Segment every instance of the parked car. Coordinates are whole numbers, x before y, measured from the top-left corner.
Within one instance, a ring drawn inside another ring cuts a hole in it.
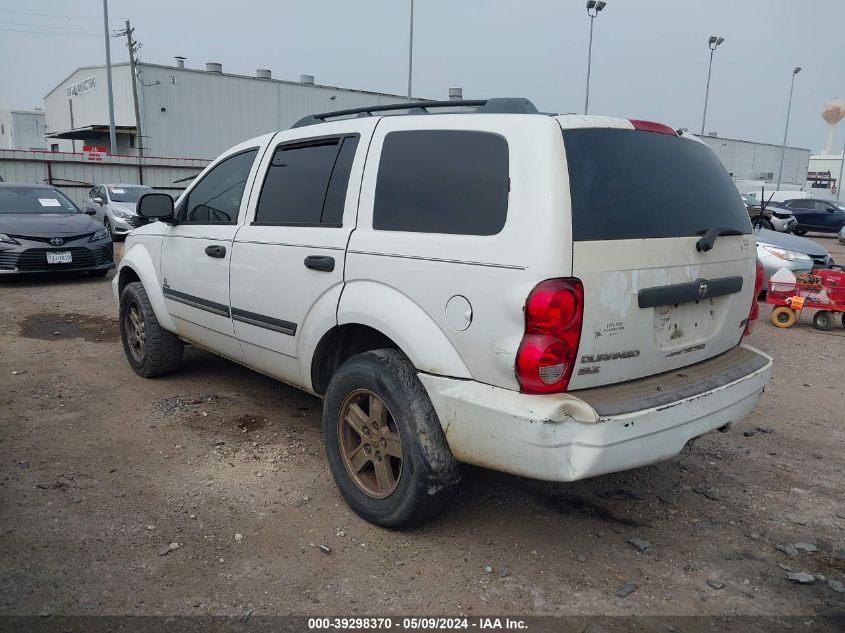
[[[378,525],[396,527],[422,522],[443,508],[459,477],[459,461],[548,481],[570,481],[649,464],[677,454],[693,438],[740,421],[754,409],[771,374],[772,358],[740,342],[755,318],[761,278],[749,216],[727,172],[708,145],[661,124],[621,118],[541,115],[527,100],[494,99],[463,104],[476,112],[424,114],[454,102],[414,103],[417,114],[382,116],[407,105],[382,106],[307,117],[289,130],[257,137],[225,152],[198,176],[175,204],[167,194],[151,193],[140,198],[139,214],[161,220],[131,232],[114,286],[126,359],[138,376],[153,377],[177,370],[186,340],[324,398],[323,433],[329,466],[343,497],[357,514]]]
[[[795,216],[797,223],[793,230],[796,235],[803,235],[810,231],[837,234],[845,225],[845,204],[836,201],[806,198],[808,199],[794,199],[772,204],[773,208],[779,208],[789,211]]]
[[[795,235],[788,235],[760,228],[755,228],[758,258],[763,267],[764,274],[763,293],[767,289],[769,277],[782,268],[786,268],[793,272],[807,271],[816,268],[829,268],[834,265],[834,260],[825,248],[813,240]]]
[[[79,208],[63,194],[51,186],[34,184],[0,183],[0,275],[20,273],[65,271],[70,270],[86,271],[93,276],[104,276],[114,267],[112,241],[106,229]]]
[[[95,218],[99,220],[109,231],[113,239],[118,239],[124,237],[133,229],[146,224],[151,221],[138,215],[136,209],[138,199],[143,195],[155,191],[150,187],[141,185],[123,184],[101,184],[91,188],[83,203],[85,210],[93,210]]]

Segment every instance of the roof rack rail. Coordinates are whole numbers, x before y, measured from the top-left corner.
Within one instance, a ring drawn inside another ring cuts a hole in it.
[[[439,108],[474,107],[473,113],[503,113],[538,114],[539,112],[532,102],[524,98],[493,98],[481,100],[442,101],[415,101],[349,109],[309,115],[298,120],[291,128],[297,128],[326,122],[330,119],[355,116],[360,117],[365,117],[384,112],[407,110],[407,114],[430,114],[430,109]]]

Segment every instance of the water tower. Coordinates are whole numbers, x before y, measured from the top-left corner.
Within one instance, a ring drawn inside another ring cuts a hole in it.
[[[827,122],[828,126],[827,142],[824,151],[821,153],[827,154],[831,153],[833,143],[835,126],[845,117],[845,101],[838,99],[834,99],[824,104],[821,113],[822,118]]]

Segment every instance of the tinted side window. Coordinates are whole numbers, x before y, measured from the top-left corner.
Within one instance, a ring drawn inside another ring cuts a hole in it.
[[[373,214],[373,228],[379,230],[475,235],[494,235],[504,227],[507,213],[509,185],[508,145],[503,137],[491,133],[441,130],[392,132],[386,135],[382,151],[376,187]]]
[[[794,201],[789,204],[790,208],[806,210],[810,210],[814,208],[813,202],[809,201],[803,200]]]
[[[341,226],[349,177],[358,137],[347,137],[284,145],[277,148],[267,172],[256,212],[255,224],[288,225],[306,224],[311,225],[326,224],[336,226]]]
[[[188,195],[181,207],[179,218],[181,223],[215,224],[236,224],[243,193],[250,170],[257,154],[257,148],[239,153],[224,160],[207,173]]]

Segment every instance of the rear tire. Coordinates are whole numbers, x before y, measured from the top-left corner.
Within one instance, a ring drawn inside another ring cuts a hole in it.
[[[831,312],[827,310],[819,310],[813,317],[813,325],[815,329],[822,331],[828,331],[832,329],[833,325],[833,316]]]
[[[322,423],[326,454],[335,482],[348,505],[362,518],[381,527],[398,528],[420,524],[443,510],[460,478],[459,467],[450,450],[438,418],[413,365],[399,350],[381,349],[356,355],[344,362],[331,379],[325,398]]]
[[[133,282],[126,285],[121,294],[120,301],[119,322],[121,338],[125,354],[132,369],[140,376],[147,378],[163,375],[174,371],[181,365],[184,345],[176,335],[164,329],[158,322],[142,282]]]
[[[796,321],[796,312],[787,306],[778,306],[773,309],[771,316],[771,321],[776,327],[783,328],[788,328],[793,326]]]
[[[774,230],[774,226],[772,224],[768,219],[764,218],[763,218],[758,221],[755,223],[759,226],[765,229],[770,230]]]

